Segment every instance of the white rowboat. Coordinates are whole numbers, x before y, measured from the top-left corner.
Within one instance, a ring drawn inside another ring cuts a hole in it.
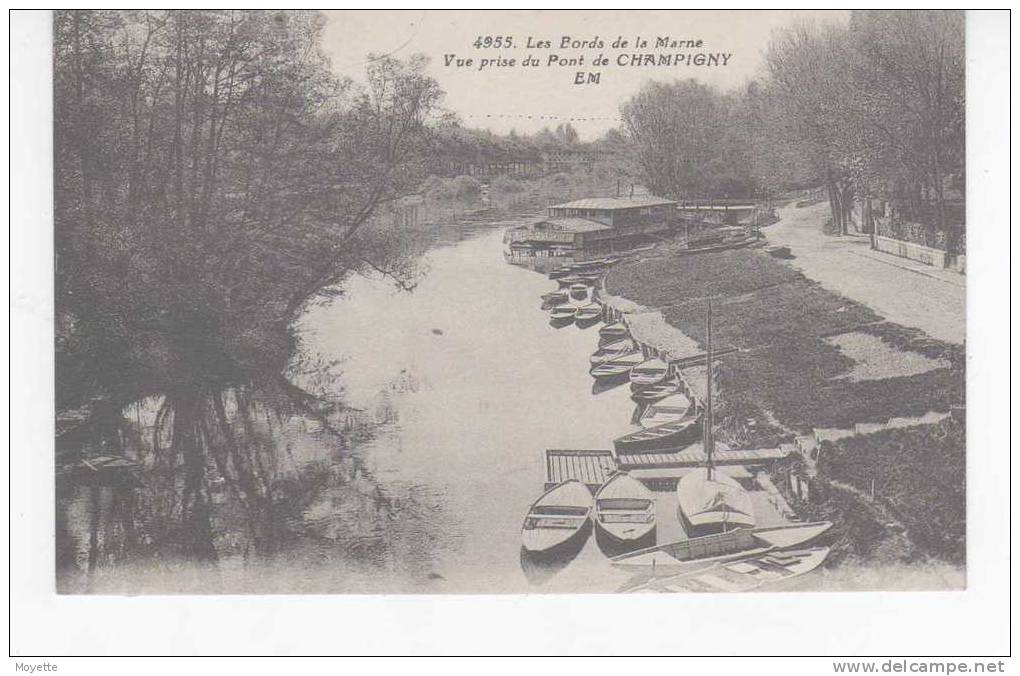
[[[530,507],[522,528],[522,544],[527,551],[537,553],[546,552],[579,536],[588,521],[593,503],[593,497],[587,486],[575,479],[571,479],[553,487],[540,496]]]
[[[600,532],[618,543],[631,543],[639,541],[649,535],[655,528],[655,502],[653,493],[639,481],[625,472],[617,472],[598,491],[595,496],[595,523]]]

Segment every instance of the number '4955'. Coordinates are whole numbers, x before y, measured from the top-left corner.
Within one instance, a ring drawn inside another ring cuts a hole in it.
[[[474,48],[511,48],[513,45],[513,40],[511,36],[479,36],[473,44]]]

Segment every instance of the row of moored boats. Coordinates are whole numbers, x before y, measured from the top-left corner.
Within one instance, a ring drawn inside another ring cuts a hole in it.
[[[550,488],[530,507],[522,533],[523,548],[533,555],[548,555],[567,548],[585,536],[587,525],[593,524],[598,534],[627,552],[612,558],[612,565],[639,575],[640,582],[630,588],[663,591],[743,591],[800,575],[820,565],[829,552],[827,547],[802,547],[832,527],[830,522],[793,523],[766,527],[759,527],[750,495],[731,475],[715,466],[711,416],[711,395],[704,404],[695,398],[682,373],[660,357],[647,358],[622,321],[600,327],[598,347],[591,357],[590,375],[606,386],[630,382],[632,399],[639,404],[638,429],[613,441],[616,456],[681,448],[701,439],[707,462],[682,474],[676,484],[677,516],[689,538],[678,542],[656,545],[656,499],[649,487],[626,472],[618,471],[593,492],[578,479],[569,479]],[[560,283],[564,296],[549,294],[542,299],[547,303],[567,298],[564,304],[592,300],[588,276],[575,265],[549,274]],[[712,364],[711,323],[709,311],[707,363]],[[554,323],[561,305],[552,305]],[[604,272],[605,263],[587,269]],[[711,368],[707,390],[711,392]]]
[[[559,288],[542,296],[543,308],[550,311],[550,322],[555,326],[564,326],[574,323],[583,328],[594,325],[603,317],[603,305],[594,299],[595,289],[606,271],[620,259],[613,257],[608,257],[596,260],[579,262],[553,270],[549,274],[550,278],[557,281]]]

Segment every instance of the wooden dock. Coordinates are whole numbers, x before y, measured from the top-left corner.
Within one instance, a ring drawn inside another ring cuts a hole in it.
[[[704,464],[706,457],[700,444],[683,449],[654,452],[620,454],[617,459],[618,469],[626,471],[640,469],[693,467]],[[717,465],[740,465],[770,462],[784,458],[789,454],[789,450],[781,448],[767,448],[765,449],[717,449],[714,454],[714,460]]]
[[[546,490],[566,480],[575,479],[582,481],[594,492],[618,470],[635,472],[635,476],[653,488],[661,484],[674,484],[679,476],[685,471],[704,464],[705,456],[699,444],[685,449],[623,454],[618,455],[609,450],[582,450],[550,449],[546,451]],[[716,465],[735,467],[767,463],[787,457],[791,450],[787,448],[768,448],[764,449],[720,449],[715,452]]]
[[[576,450],[548,449],[546,453],[546,490],[566,480],[575,479],[582,481],[594,492],[598,490],[618,468],[611,450]]]

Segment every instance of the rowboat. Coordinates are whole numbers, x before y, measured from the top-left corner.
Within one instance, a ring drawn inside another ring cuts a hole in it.
[[[698,438],[702,421],[701,413],[692,412],[683,418],[652,427],[643,428],[620,437],[614,440],[614,448],[618,454],[634,453],[638,452],[683,447],[693,442]]]
[[[548,273],[548,278],[555,280],[569,275],[572,273],[572,269],[568,266],[563,266],[553,270]]]
[[[600,343],[603,342],[608,343],[625,338],[629,338],[630,334],[626,326],[621,322],[616,322],[602,326],[599,330]]]
[[[589,373],[596,378],[609,378],[626,375],[635,366],[645,360],[643,355],[639,350],[631,353],[602,362],[591,367]]]
[[[625,355],[635,351],[636,348],[632,340],[625,338],[598,348],[590,357],[590,363],[593,366],[611,359]]]
[[[746,592],[776,585],[803,575],[817,569],[828,556],[830,548],[820,546],[795,550],[775,551],[727,562],[721,562],[711,567],[666,578],[654,579],[637,589],[643,590],[678,593],[687,592]]]
[[[559,290],[544,294],[541,297],[543,304],[543,309],[548,309],[555,306],[569,301],[569,294],[567,290],[563,290]]]
[[[574,304],[566,303],[564,304],[558,305],[551,310],[550,315],[551,322],[557,324],[568,324],[573,322],[577,308]]]
[[[623,544],[633,544],[651,535],[655,528],[655,507],[654,496],[648,488],[625,472],[617,472],[596,492],[594,521],[600,533],[616,543]]]
[[[569,288],[569,296],[576,300],[582,300],[587,298],[588,296],[589,287],[582,283],[571,284]]]
[[[614,557],[611,562],[613,566],[634,573],[669,575],[700,569],[720,563],[804,545],[828,531],[833,525],[828,521],[817,521],[758,528],[744,528],[650,547]]]
[[[630,379],[633,387],[637,387],[658,384],[667,378],[670,373],[670,366],[662,360],[657,358],[653,358],[639,365],[633,369],[630,374]]]
[[[639,423],[643,428],[651,428],[688,419],[694,412],[695,404],[682,393],[677,393],[650,404],[642,414]]]
[[[631,386],[632,391],[631,398],[638,403],[642,403],[649,404],[679,392],[680,390],[680,379],[676,375],[658,384],[638,387]]]
[[[599,274],[582,273],[577,275],[581,282],[590,286],[596,285],[603,275]]]
[[[569,291],[566,289],[558,289],[544,294],[540,297],[543,301],[558,300],[565,303],[569,298]]]
[[[571,267],[576,270],[586,270],[603,267],[607,265],[606,259],[595,259],[587,261],[577,261]]]
[[[588,521],[593,502],[592,494],[583,483],[575,479],[570,479],[555,486],[544,493],[530,506],[522,528],[522,543],[525,550],[535,553],[548,552],[579,537]]]
[[[575,312],[575,322],[580,326],[590,325],[595,322],[601,319],[603,310],[601,304],[594,302],[591,302],[578,306]]]
[[[582,278],[574,274],[568,276],[559,278],[556,280],[560,287],[561,288],[567,288],[573,285],[573,284],[584,283]]]

